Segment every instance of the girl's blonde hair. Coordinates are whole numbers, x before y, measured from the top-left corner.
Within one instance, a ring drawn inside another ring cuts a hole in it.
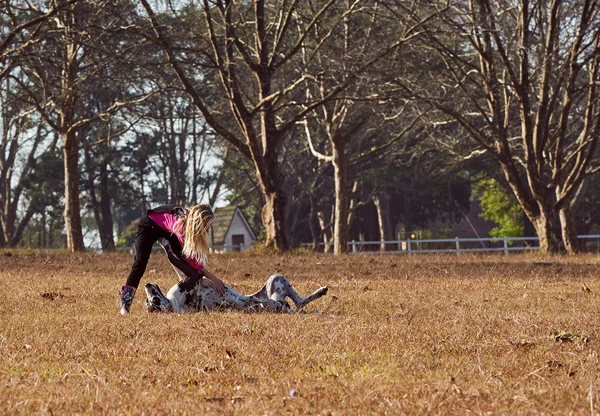
[[[214,214],[210,206],[206,204],[200,204],[189,208],[184,216],[177,220],[175,226],[175,230],[183,236],[184,240],[184,244],[182,252],[187,258],[191,258],[205,265],[209,249],[208,233],[214,219]]]

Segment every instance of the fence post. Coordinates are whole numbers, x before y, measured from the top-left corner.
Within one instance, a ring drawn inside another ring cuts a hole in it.
[[[406,241],[407,245],[407,252],[409,255],[412,254],[411,245],[411,240],[409,237]]]
[[[459,237],[455,237],[455,242],[457,255],[461,254],[460,253],[460,246]]]
[[[356,241],[354,240],[353,239],[351,244],[352,246],[352,252],[355,253],[357,252]]]
[[[504,250],[504,254],[507,255],[508,255],[508,241],[506,236],[503,237]]]

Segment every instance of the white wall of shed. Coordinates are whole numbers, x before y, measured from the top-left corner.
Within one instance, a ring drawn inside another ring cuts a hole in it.
[[[225,251],[229,252],[232,251],[232,235],[244,235],[244,247],[242,249],[246,248],[249,244],[253,242],[254,240],[250,231],[247,227],[239,211],[236,210],[231,223],[228,231],[225,237],[224,243],[226,247]]]

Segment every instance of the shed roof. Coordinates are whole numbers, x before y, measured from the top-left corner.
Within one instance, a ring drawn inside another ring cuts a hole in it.
[[[224,244],[225,238],[235,214],[238,210],[251,235],[255,238],[253,230],[250,227],[241,209],[236,205],[230,205],[225,207],[215,208],[214,213],[215,216],[212,227],[212,244]]]

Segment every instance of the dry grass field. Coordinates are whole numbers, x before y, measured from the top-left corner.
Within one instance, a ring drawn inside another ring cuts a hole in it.
[[[324,284],[330,287],[329,295],[310,304],[303,315],[248,314],[237,312],[188,314],[148,314],[143,306],[144,294],[139,292],[129,317],[119,316],[117,293],[132,263],[130,254],[106,255],[0,251],[0,414],[270,414],[594,414],[600,410],[600,262],[597,256],[547,258],[531,255],[491,256],[404,256],[252,255],[212,255],[209,268],[243,294],[255,291],[274,271],[284,273],[303,295]],[[143,283],[152,281],[168,289],[177,279],[163,254],[153,254]]]

